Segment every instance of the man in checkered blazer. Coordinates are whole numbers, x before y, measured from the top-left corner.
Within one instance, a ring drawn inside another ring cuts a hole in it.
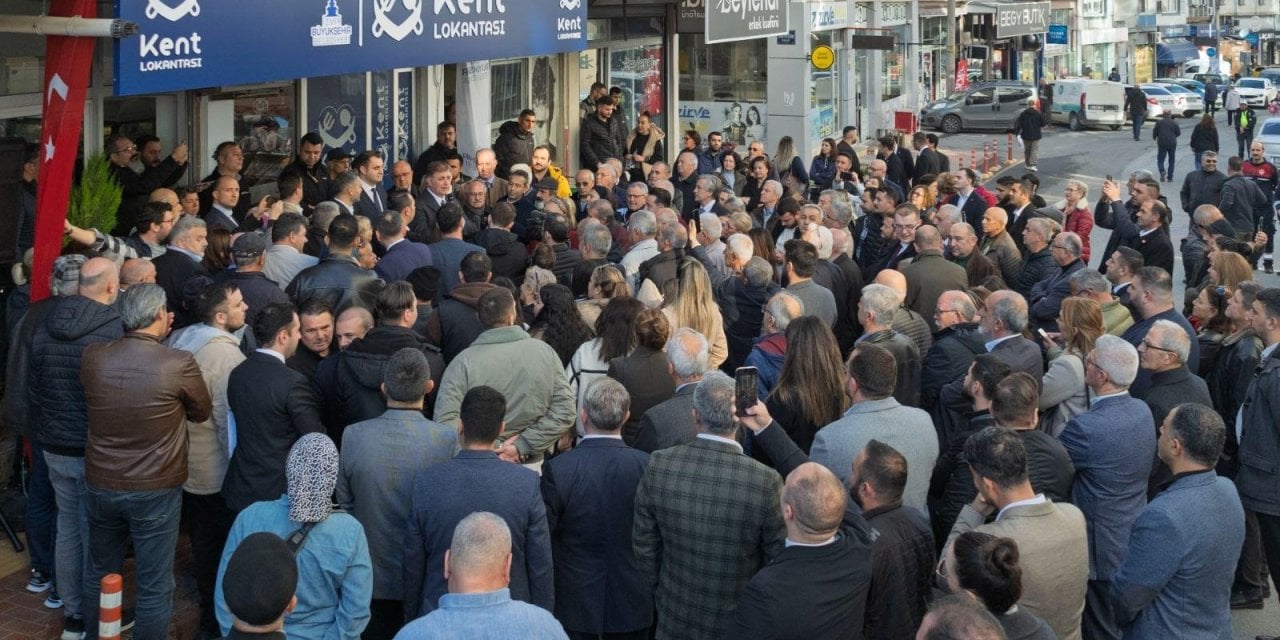
[[[637,491],[633,543],[638,562],[654,581],[658,639],[722,638],[738,601],[752,575],[782,549],[786,534],[780,507],[782,480],[777,472],[743,454],[742,447],[732,438],[738,426],[734,416],[734,381],[719,371],[707,374],[698,384],[693,397],[694,418],[699,433],[692,443],[654,452]]]

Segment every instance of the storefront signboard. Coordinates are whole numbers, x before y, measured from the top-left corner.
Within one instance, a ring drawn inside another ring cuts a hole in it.
[[[745,145],[755,141],[766,142],[767,102],[714,101],[710,102],[681,101],[679,106],[678,121],[680,130],[697,130],[705,140],[708,133],[715,131],[721,132],[726,141],[736,146],[744,146],[740,153],[745,152]]]
[[[704,0],[704,30],[706,43],[726,42],[773,36],[784,35],[789,31],[788,12],[790,2],[783,0]]]
[[[491,59],[580,51],[586,47],[586,0],[277,0],[271,3],[249,0],[116,0],[117,16],[138,23],[141,34],[115,41],[116,95],[131,95],[282,80],[461,62],[478,58]],[[736,4],[781,3],[781,0],[727,0]]]
[[[1085,18],[1100,18],[1106,16],[1106,0],[1081,0],[1080,7],[1080,17]]]
[[[1051,3],[1047,1],[1037,2],[1016,2],[996,4],[996,37],[1000,39],[1034,34],[1045,33],[1048,29],[1048,24],[1051,8]]]
[[[815,2],[809,5],[810,25],[810,31],[822,31],[845,28],[849,25],[848,2]]]
[[[1046,40],[1046,44],[1056,44],[1065,45],[1069,44],[1068,25],[1064,24],[1049,24]]]

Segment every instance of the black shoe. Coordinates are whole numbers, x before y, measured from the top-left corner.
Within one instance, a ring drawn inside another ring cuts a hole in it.
[[[1263,261],[1264,269],[1265,273],[1270,274],[1274,274],[1274,263],[1273,259],[1264,259]]]
[[[135,625],[136,621],[136,610],[131,608],[123,609],[121,619],[121,632],[132,629]]]
[[[1259,610],[1264,608],[1264,599],[1261,592],[1254,592],[1250,593],[1240,592],[1232,592],[1230,600],[1230,608],[1233,610],[1240,610],[1244,609],[1255,610]]]
[[[64,618],[64,628],[59,640],[82,640],[85,635],[85,627],[83,618],[69,616]]]

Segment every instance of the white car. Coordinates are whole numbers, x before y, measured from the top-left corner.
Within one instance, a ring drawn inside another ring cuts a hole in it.
[[[1266,106],[1276,99],[1277,91],[1274,85],[1267,78],[1242,78],[1237,80],[1235,86],[1243,104],[1254,106]]]
[[[1171,113],[1176,117],[1181,116],[1187,109],[1187,102],[1185,97],[1180,94],[1175,94],[1162,86],[1153,84],[1142,84],[1138,86],[1148,98],[1148,103],[1153,98],[1161,108],[1162,112],[1167,112]]]
[[[1186,117],[1193,117],[1204,111],[1204,102],[1202,97],[1194,91],[1174,83],[1155,82],[1154,85],[1162,87],[1173,94],[1182,96],[1185,101],[1185,108],[1179,115]]]
[[[1280,118],[1267,118],[1258,129],[1254,141],[1262,143],[1264,147],[1264,155],[1266,159],[1274,164],[1280,163]]]

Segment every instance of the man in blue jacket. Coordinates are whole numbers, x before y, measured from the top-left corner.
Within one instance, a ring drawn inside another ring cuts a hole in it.
[[[1163,491],[1137,517],[1130,533],[1127,555],[1115,574],[1110,588],[1116,620],[1125,631],[1125,637],[1140,638],[1226,639],[1233,637],[1229,602],[1237,550],[1244,542],[1244,512],[1234,485],[1214,472],[1225,438],[1225,424],[1212,408],[1203,404],[1183,403],[1170,412],[1160,429],[1158,455],[1174,475]]]

